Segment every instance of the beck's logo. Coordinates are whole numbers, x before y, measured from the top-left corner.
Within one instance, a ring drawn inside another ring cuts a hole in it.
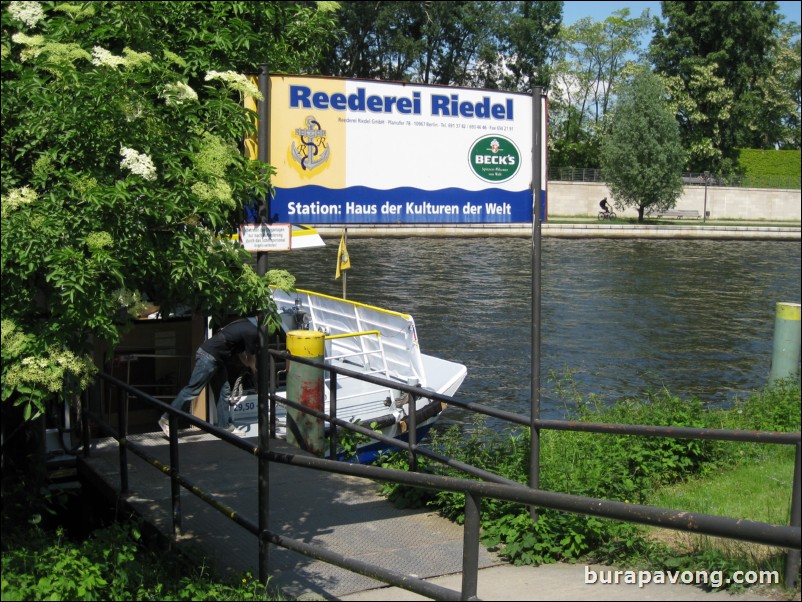
[[[300,164],[303,170],[310,171],[323,164],[328,160],[330,151],[326,141],[326,130],[322,129],[320,123],[316,120],[314,116],[308,116],[305,121],[306,128],[296,128],[295,133],[300,142],[297,147],[294,140],[291,149],[293,158]]]
[[[512,141],[502,136],[495,135],[482,137],[473,144],[469,153],[469,159],[472,170],[480,179],[493,183],[503,182],[513,177],[517,172],[520,166],[520,153]]]

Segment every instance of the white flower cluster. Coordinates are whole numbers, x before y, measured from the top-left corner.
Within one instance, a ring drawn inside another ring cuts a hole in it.
[[[121,161],[121,168],[130,170],[133,174],[142,176],[145,180],[156,180],[156,168],[148,154],[140,153],[133,149],[122,146],[120,153],[123,158]]]
[[[148,52],[137,52],[129,48],[124,48],[123,51],[125,67],[133,68],[152,63],[152,55]]]
[[[20,52],[20,60],[24,62],[32,58],[36,58],[42,52],[42,48],[45,42],[43,35],[36,35],[30,36],[20,32],[18,32],[12,35],[12,41],[17,44],[21,45],[26,47]]]
[[[24,205],[30,204],[36,201],[38,197],[35,191],[27,186],[22,187],[9,190],[8,194],[2,197],[1,201],[2,205],[2,216],[5,217],[9,213]]]
[[[102,231],[98,232],[92,232],[86,236],[86,243],[91,252],[95,253],[113,245],[113,238],[108,232]]]
[[[26,34],[21,32],[17,32],[12,35],[12,40],[14,43],[26,46],[39,46],[43,45],[45,41],[44,36],[40,35],[34,35],[30,36]]]
[[[104,66],[116,68],[122,65],[129,68],[135,68],[152,62],[152,58],[151,54],[146,52],[140,53],[127,48],[123,49],[123,56],[117,56],[100,46],[94,46],[92,53],[93,58],[92,63],[97,66]]]
[[[8,10],[11,16],[15,19],[23,23],[29,28],[33,27],[44,18],[44,12],[41,6],[38,2],[30,1],[14,1],[9,3]]]
[[[130,290],[123,287],[112,292],[112,296],[120,309],[124,309],[130,317],[137,318],[144,312],[147,307],[147,303],[138,291]]]
[[[92,52],[93,59],[92,63],[97,66],[107,66],[115,68],[125,63],[125,59],[122,57],[114,55],[109,51],[99,46],[94,46]]]
[[[211,186],[204,182],[198,182],[192,185],[191,189],[193,193],[197,195],[202,202],[211,203],[218,203],[231,208],[235,208],[235,204],[230,185],[223,179],[215,178]]]
[[[264,99],[262,94],[249,78],[244,75],[231,71],[222,72],[214,71],[209,71],[205,78],[206,81],[217,80],[223,81],[233,90],[241,92],[245,95],[260,100]]]
[[[47,390],[51,393],[61,391],[67,374],[71,374],[78,379],[82,388],[89,385],[92,375],[97,371],[89,356],[78,356],[69,350],[58,346],[52,346],[47,350],[48,356],[28,356],[13,364],[5,375],[7,385],[14,387],[21,385]]]
[[[187,102],[196,101],[198,98],[197,93],[188,85],[182,82],[177,82],[173,84],[167,84],[163,93],[167,106],[179,106]]]

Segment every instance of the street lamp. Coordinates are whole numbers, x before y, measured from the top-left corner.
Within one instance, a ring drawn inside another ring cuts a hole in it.
[[[706,223],[707,211],[707,193],[708,187],[710,180],[710,175],[711,175],[709,171],[704,171],[704,182],[705,186],[704,195],[704,206],[703,219],[703,223]]]

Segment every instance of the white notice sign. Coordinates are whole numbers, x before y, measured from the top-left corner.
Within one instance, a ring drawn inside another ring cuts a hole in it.
[[[253,252],[276,251],[287,251],[291,250],[291,242],[292,238],[291,233],[292,228],[291,224],[242,224],[239,229],[240,241],[246,251]]]

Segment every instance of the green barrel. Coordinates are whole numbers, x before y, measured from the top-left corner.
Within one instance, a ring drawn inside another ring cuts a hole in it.
[[[800,303],[785,303],[781,302],[776,304],[776,311],[772,357],[769,383],[782,379],[791,377],[798,374],[800,362]]]

